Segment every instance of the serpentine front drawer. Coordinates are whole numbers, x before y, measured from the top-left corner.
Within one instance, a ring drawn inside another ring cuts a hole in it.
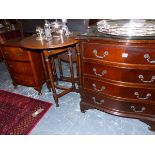
[[[13,83],[21,85],[30,86],[32,87],[37,85],[36,84],[34,77],[30,76],[27,76],[19,74],[13,74],[13,78],[12,76],[13,80]]]
[[[140,102],[147,102],[151,101],[155,106],[155,88],[153,89],[143,88],[139,87],[131,86],[130,87],[124,84],[122,85],[114,83],[104,81],[95,79],[94,78],[84,77],[83,84],[83,88],[88,90],[89,93],[89,90],[92,90],[93,92],[107,95],[112,96],[119,98],[122,98],[128,100],[134,100]]]
[[[29,58],[28,53],[29,52],[24,50],[24,49],[16,47],[2,47],[2,50],[4,58],[8,60],[23,61],[30,61]]]
[[[138,47],[130,46],[124,46],[108,44],[92,43],[84,43],[84,49],[83,58],[95,59],[97,60],[115,62],[125,63],[138,64],[148,64],[155,65],[155,48]]]
[[[155,105],[146,104],[144,103],[126,102],[112,98],[107,97],[104,95],[97,94],[90,91],[89,92],[84,90],[82,96],[83,100],[82,101],[88,105],[97,109],[102,109],[104,111],[109,112],[109,111],[114,114],[119,115],[129,114],[128,117],[130,114],[135,116],[136,117],[138,115],[146,116],[155,117]]]
[[[126,82],[140,84],[141,86],[141,84],[149,86],[154,86],[155,84],[155,69],[150,70],[152,69],[144,68],[144,67],[141,69],[132,68],[122,67],[124,66],[116,67],[112,66],[103,64],[94,63],[85,61],[83,64],[83,73],[84,75],[93,76],[96,78],[105,79],[120,82]]]
[[[21,62],[7,60],[9,61],[6,62],[8,67],[9,71],[13,73],[18,74],[27,75],[25,76],[29,75],[27,76],[33,76],[33,71],[32,70],[31,63],[29,62],[23,62],[25,61]]]

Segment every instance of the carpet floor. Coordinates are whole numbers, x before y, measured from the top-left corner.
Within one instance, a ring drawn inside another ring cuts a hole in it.
[[[136,119],[132,119],[120,117],[108,114],[95,109],[87,110],[86,113],[80,113],[80,94],[73,92],[67,94],[59,99],[59,103],[60,107],[57,108],[54,103],[54,99],[44,83],[42,90],[42,95],[38,95],[37,91],[30,87],[21,86],[19,85],[16,90],[14,88],[9,74],[3,61],[0,65],[0,89],[6,90],[10,92],[13,92],[48,102],[53,103],[53,105],[39,122],[36,126],[31,132],[30,134],[35,135],[155,135],[155,132],[149,131],[148,129],[148,125]],[[67,64],[63,64],[64,69],[66,74],[68,74],[68,68]],[[62,85],[70,85],[67,83],[59,83]]]
[[[48,110],[51,106],[51,104],[47,102],[41,101],[36,99],[21,95],[17,94],[2,90],[0,90],[0,135],[26,135],[30,133],[30,132],[44,115]]]

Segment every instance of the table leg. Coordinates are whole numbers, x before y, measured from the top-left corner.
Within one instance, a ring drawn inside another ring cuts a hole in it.
[[[58,78],[56,70],[55,62],[54,57],[52,57],[50,58],[51,62],[50,60],[51,64],[51,66],[53,73],[54,81],[56,81],[57,83]]]
[[[77,58],[76,62],[77,66],[76,65],[77,73],[78,87],[79,91],[81,88],[81,83],[82,85],[81,80],[82,82],[81,77],[81,60],[80,55],[79,44],[76,44],[76,50]]]
[[[62,80],[63,76],[62,63],[60,58],[59,57],[58,55],[58,62],[60,75],[60,80]]]
[[[72,55],[72,48],[70,47],[69,46],[68,50],[69,64],[71,76],[72,87],[75,91],[75,84],[74,73],[73,68]]]
[[[47,87],[49,91],[50,92],[51,92],[49,80],[49,76],[47,70],[47,68],[45,62],[43,53],[41,53],[42,62],[43,64],[44,72],[46,80]]]
[[[48,53],[47,49],[46,51],[45,49],[43,52],[45,60],[46,66],[47,66],[47,70],[49,75],[50,83],[52,89],[53,95],[56,105],[57,108],[59,106],[58,101],[58,97],[56,93],[56,89],[54,83],[53,73],[50,62],[50,59]],[[54,61],[53,60],[53,59],[51,59],[51,61]],[[52,64],[53,62],[51,62]]]

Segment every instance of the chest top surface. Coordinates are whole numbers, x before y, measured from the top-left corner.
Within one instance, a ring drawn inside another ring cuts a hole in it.
[[[134,44],[132,45],[137,44],[150,44],[149,46],[155,45],[155,36],[124,36],[114,35],[103,33],[102,33],[98,31],[96,26],[93,26],[89,28],[86,33],[77,35],[76,39],[83,41],[87,40],[88,41],[93,42],[91,41],[95,42],[93,41],[100,43],[104,42],[105,44],[106,42],[109,43],[123,44],[127,45]]]

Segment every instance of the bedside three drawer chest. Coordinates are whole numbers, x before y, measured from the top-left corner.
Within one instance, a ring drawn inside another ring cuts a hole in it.
[[[46,81],[46,80],[44,72],[44,67],[42,59],[43,59],[40,51],[38,50],[30,50],[32,51],[22,48],[21,48],[19,39],[15,39],[17,40],[13,40],[7,41],[3,44],[1,46],[2,52],[6,66],[7,66],[9,72],[12,79],[12,82],[15,87],[18,85],[21,85],[33,87],[40,95],[42,86]]]

